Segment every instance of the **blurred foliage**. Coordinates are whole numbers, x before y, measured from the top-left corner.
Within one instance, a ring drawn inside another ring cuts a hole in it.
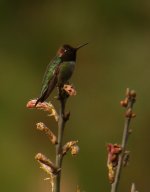
[[[56,128],[54,121],[45,116],[42,112],[33,110],[29,111],[25,106],[27,101],[38,96],[40,90],[43,73],[49,60],[54,56],[56,51],[61,44],[66,43],[76,46],[82,43],[89,42],[88,46],[78,52],[78,56],[76,70],[71,82],[72,81],[77,90],[77,96],[69,99],[68,108],[71,112],[71,117],[66,129],[65,136],[65,141],[72,139],[78,139],[81,151],[78,157],[74,159],[69,155],[64,159],[64,164],[62,184],[64,192],[75,191],[77,183],[84,190],[88,192],[109,191],[110,187],[107,179],[106,156],[106,143],[111,142],[120,143],[124,119],[124,114],[122,109],[119,105],[119,101],[124,97],[124,92],[127,87],[134,88],[137,92],[137,103],[135,109],[138,117],[132,121],[133,133],[129,142],[129,148],[131,151],[131,158],[130,165],[125,169],[121,182],[121,191],[129,191],[130,185],[134,181],[139,191],[147,191],[149,184],[149,166],[150,156],[148,152],[150,141],[149,119],[150,109],[149,105],[150,91],[149,86],[150,78],[149,74],[150,68],[150,2],[147,0],[140,1],[130,0],[125,1],[95,0],[91,1],[87,0],[80,1],[66,0],[45,0],[41,1],[37,0],[32,0],[20,1],[0,0],[0,61],[1,65],[0,78],[1,85],[0,108],[1,118],[0,125],[1,129],[0,140],[1,159],[0,168],[1,191],[10,191],[34,192],[49,191],[49,182],[41,180],[45,177],[34,160],[34,155],[38,152],[44,153],[53,159],[54,149],[34,127],[36,122],[42,121],[54,129]],[[49,99],[53,100],[53,96]]]

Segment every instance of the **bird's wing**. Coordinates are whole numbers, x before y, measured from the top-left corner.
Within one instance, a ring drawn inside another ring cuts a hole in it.
[[[39,102],[42,102],[46,100],[52,91],[55,87],[57,83],[57,76],[59,68],[59,66],[61,63],[61,58],[57,57],[58,58],[55,58],[51,61],[47,67],[42,83],[42,87],[41,91],[40,96],[37,101],[36,104]]]
[[[56,58],[56,57],[48,64],[50,65],[48,65],[43,78],[42,84],[41,95],[43,94],[48,87],[48,85],[51,80],[57,73],[55,72],[57,72],[57,68],[58,68],[61,62],[61,58],[59,57]]]

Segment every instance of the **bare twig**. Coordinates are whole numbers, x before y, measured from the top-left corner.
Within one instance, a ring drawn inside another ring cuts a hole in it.
[[[126,113],[125,115],[126,117],[124,125],[124,129],[123,133],[122,142],[121,146],[122,150],[121,154],[119,155],[118,164],[116,170],[114,181],[111,186],[111,192],[117,192],[118,190],[118,185],[120,180],[121,170],[122,172],[123,162],[124,154],[126,150],[127,143],[130,133],[131,132],[129,128],[130,124],[132,118],[136,116],[135,115],[132,111],[133,107],[133,105],[135,102],[136,95],[135,91],[127,89],[126,97],[124,101],[121,101],[121,105],[126,108]]]
[[[79,151],[79,147],[76,145],[77,141],[72,141],[68,142],[63,147],[63,138],[64,128],[66,123],[69,119],[70,115],[70,112],[65,113],[65,107],[67,99],[70,96],[75,95],[76,91],[75,90],[72,86],[68,85],[67,84],[65,88],[61,87],[59,87],[59,95],[57,98],[60,102],[60,108],[59,115],[53,105],[50,103],[44,102],[40,102],[36,105],[37,100],[35,99],[29,101],[26,106],[29,108],[33,109],[34,108],[43,110],[48,112],[50,117],[51,116],[55,116],[54,117],[58,125],[58,131],[56,136],[43,122],[37,123],[37,129],[43,132],[47,135],[51,142],[51,143],[55,145],[56,149],[56,159],[55,164],[51,161],[44,155],[42,153],[38,153],[35,157],[35,158],[38,162],[43,170],[50,176],[52,192],[60,192],[61,171],[62,163],[64,155],[66,154],[69,149],[72,155],[77,155]]]
[[[62,162],[63,158],[62,147],[63,136],[65,124],[66,123],[65,112],[65,107],[67,98],[66,94],[63,94],[63,92],[59,90],[59,95],[60,105],[60,109],[58,121],[58,142],[56,146],[56,167],[57,167],[61,170]],[[54,189],[54,192],[60,192],[60,185],[61,175],[61,171],[56,175]]]

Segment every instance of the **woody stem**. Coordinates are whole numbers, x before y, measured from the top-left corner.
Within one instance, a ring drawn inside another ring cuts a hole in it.
[[[56,165],[59,170],[60,168],[60,170],[57,174],[55,180],[54,188],[54,192],[60,192],[60,188],[61,174],[61,170],[63,157],[62,152],[62,145],[63,137],[64,129],[66,121],[64,117],[65,115],[65,110],[66,98],[60,95],[60,99],[59,97],[60,103],[60,109],[58,123],[58,142],[56,146]]]
[[[124,156],[124,152],[125,153],[128,140],[130,131],[129,126],[130,126],[131,118],[133,117],[126,117],[124,125],[124,127],[121,146],[122,147],[122,151],[120,155],[119,156],[118,163],[117,167],[114,181],[111,186],[111,192],[117,192],[118,190],[119,183],[122,170],[122,166],[123,166],[122,164]],[[127,112],[130,108],[132,110],[134,102],[135,102],[135,99],[133,98],[131,98],[128,103],[128,105],[126,109]]]

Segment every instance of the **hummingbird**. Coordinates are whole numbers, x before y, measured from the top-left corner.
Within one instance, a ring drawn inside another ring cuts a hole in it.
[[[35,104],[35,106],[40,102],[44,102],[49,96],[55,87],[58,87],[60,90],[64,85],[64,84],[68,82],[68,81],[71,77],[74,71],[76,60],[76,54],[79,49],[84,46],[88,44],[89,43],[85,43],[75,48],[67,44],[65,44],[59,48],[57,52],[55,57],[51,60],[47,67],[46,71],[43,78],[42,86],[40,95]]]

